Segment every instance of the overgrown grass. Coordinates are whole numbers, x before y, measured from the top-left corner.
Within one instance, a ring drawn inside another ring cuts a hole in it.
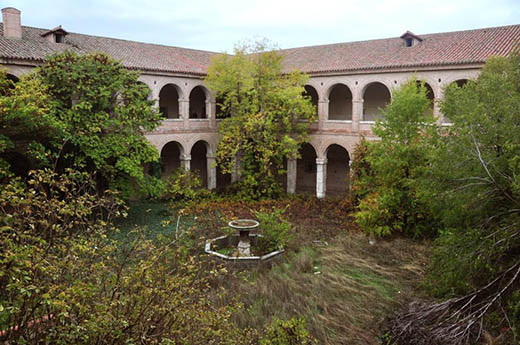
[[[428,252],[428,246],[408,240],[396,239],[390,242],[379,242],[373,246],[369,244],[367,238],[359,233],[341,235],[327,246],[319,247],[304,247],[300,251],[289,256],[286,261],[268,270],[243,273],[242,279],[228,280],[225,289],[230,292],[229,298],[235,295],[246,307],[233,317],[239,327],[249,327],[258,328],[266,324],[274,317],[285,319],[295,316],[305,317],[311,334],[318,339],[320,344],[377,344],[385,316],[405,302],[417,292],[413,289],[422,278]],[[229,300],[223,299],[222,303],[229,303]]]
[[[288,245],[289,249],[283,261],[271,267],[259,267],[236,272],[230,265],[231,273],[221,278],[215,286],[213,298],[223,306],[237,300],[244,304],[244,308],[234,314],[233,319],[238,327],[262,329],[274,318],[287,319],[295,317],[305,317],[310,333],[317,338],[319,344],[344,344],[355,345],[377,344],[384,327],[383,320],[418,293],[416,288],[422,279],[429,254],[429,243],[397,238],[370,245],[367,237],[361,233],[350,217],[350,204],[346,201],[329,199],[320,201],[312,198],[294,198],[287,200],[253,202],[227,201],[202,204],[197,208],[200,230],[208,236],[217,235],[210,230],[219,229],[218,225],[233,217],[254,217],[254,210],[268,212],[272,209],[287,208],[285,216],[293,223],[294,238]],[[209,209],[208,214],[218,214],[220,218],[209,220],[202,213]]]
[[[215,279],[210,298],[220,306],[228,305],[237,300],[245,306],[232,316],[237,327],[263,330],[274,318],[287,319],[294,317],[305,317],[310,334],[317,339],[319,344],[341,344],[358,345],[377,344],[384,327],[382,320],[419,293],[416,288],[422,279],[429,254],[429,243],[397,238],[370,245],[367,237],[358,230],[350,216],[350,204],[343,200],[328,200],[320,201],[310,198],[292,198],[287,200],[252,202],[221,200],[202,202],[182,213],[181,226],[191,237],[192,253],[200,256],[204,239],[221,235],[228,220],[235,218],[254,217],[255,211],[268,212],[273,209],[287,208],[285,216],[293,224],[294,238],[288,245],[289,250],[281,262],[271,267],[259,267],[237,270],[229,266],[229,273]],[[134,226],[147,225],[149,234],[172,236],[176,224],[174,220],[166,229],[160,224],[168,218],[165,204],[141,203],[133,205],[122,229],[130,230]],[[209,260],[207,269],[211,271],[216,262]]]

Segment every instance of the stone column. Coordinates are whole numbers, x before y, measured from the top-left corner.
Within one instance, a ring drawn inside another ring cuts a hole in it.
[[[323,99],[318,101],[318,126],[319,130],[322,130],[324,126],[324,122],[326,121],[328,117],[329,107],[329,100],[327,99]]]
[[[183,125],[184,129],[189,129],[189,99],[179,99],[179,117],[184,120],[183,121]]]
[[[215,130],[217,129],[216,118],[216,102],[212,100],[206,100],[206,113],[210,122],[210,125],[209,123],[210,128]]]
[[[317,198],[321,199],[325,197],[326,193],[326,189],[327,169],[327,159],[325,158],[317,158],[316,161],[317,172],[316,177],[316,194]]]
[[[287,193],[289,194],[293,194],[296,192],[297,170],[297,160],[294,158],[289,158],[291,159],[287,159]]]
[[[207,162],[207,187],[210,191],[216,188],[216,183],[217,185],[216,178],[216,170],[217,172],[216,165],[216,157],[212,155],[208,155],[206,156]]]
[[[181,162],[181,166],[187,171],[191,170],[190,166],[191,156],[191,155],[182,154],[180,158]]]
[[[359,132],[360,124],[363,114],[363,99],[353,99],[352,102],[352,131],[355,132]]]

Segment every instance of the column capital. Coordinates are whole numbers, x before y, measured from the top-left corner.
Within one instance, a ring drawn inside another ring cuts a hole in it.
[[[186,103],[184,102],[189,102],[189,99],[183,98],[179,98],[178,101],[180,103],[184,103],[182,102]]]
[[[355,103],[364,103],[364,100],[362,99],[352,99],[352,102]]]
[[[180,160],[186,161],[190,161],[191,159],[191,155],[183,154],[182,154],[180,158]]]
[[[318,165],[322,165],[327,164],[327,158],[316,158],[316,164]]]
[[[330,102],[328,98],[323,98],[325,99],[320,99],[319,98],[318,103],[324,103],[328,104]]]
[[[208,159],[212,159],[212,160],[216,159],[216,155],[212,154],[207,154],[206,157]]]

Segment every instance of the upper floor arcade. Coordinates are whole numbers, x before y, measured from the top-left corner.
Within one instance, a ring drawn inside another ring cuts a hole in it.
[[[423,81],[427,90],[427,95],[431,102],[431,110],[438,120],[439,125],[449,123],[449,120],[443,117],[439,109],[439,101],[443,96],[443,91],[446,86],[452,83],[462,86],[465,82],[478,76],[479,68],[472,69],[416,71],[389,73],[359,74],[326,76],[314,75],[305,86],[304,95],[308,96],[315,107],[317,121],[311,124],[311,133],[337,133],[370,135],[372,126],[383,116],[382,110],[389,104],[396,89],[413,77]],[[139,80],[150,88],[150,99],[154,99],[156,108],[162,113],[164,119],[162,125],[157,129],[157,133],[212,131],[216,131],[219,123],[226,115],[219,111],[219,101],[211,91],[205,86],[202,78],[142,74]]]

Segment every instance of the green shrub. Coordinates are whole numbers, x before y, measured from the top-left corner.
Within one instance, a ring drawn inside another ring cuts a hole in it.
[[[286,220],[283,215],[288,207],[284,208],[272,209],[268,211],[255,211],[255,216],[260,224],[259,228],[261,234],[265,236],[268,248],[264,249],[276,250],[281,244],[284,248],[293,237],[292,230],[292,224]]]
[[[199,175],[195,172],[190,171],[183,168],[177,168],[174,172],[167,180],[167,191],[166,193],[167,197],[173,201],[180,201],[187,202],[201,199],[209,195],[209,191],[203,188]]]
[[[306,323],[304,319],[293,317],[293,318],[286,320],[275,318],[267,328],[264,335],[260,341],[260,345],[307,345],[316,344],[306,328]]]
[[[418,196],[417,183],[428,168],[429,138],[435,135],[434,119],[429,108],[430,103],[426,96],[426,89],[422,83],[418,86],[417,81],[413,79],[394,92],[392,101],[385,110],[383,120],[378,122],[374,128],[374,132],[382,140],[369,143],[362,141],[356,150],[357,161],[354,165],[354,180],[353,193],[355,202],[359,202],[358,211],[354,216],[363,231],[376,236],[386,236],[397,233],[415,236],[423,236],[436,231],[432,216],[425,202]]]
[[[214,306],[208,298],[212,280],[222,272],[218,269],[209,270],[194,256],[188,256],[183,248],[172,247],[170,237],[155,242],[145,239],[145,231],[136,228],[137,237],[127,245],[110,240],[106,234],[107,225],[120,206],[114,194],[97,195],[95,186],[85,173],[68,172],[61,175],[48,171],[32,172],[27,186],[18,179],[0,187],[0,329],[6,332],[0,336],[0,342],[14,344],[240,344],[247,343],[244,331],[235,328],[230,319],[237,307],[233,304],[220,307]],[[28,326],[29,321],[38,321],[38,326]]]

